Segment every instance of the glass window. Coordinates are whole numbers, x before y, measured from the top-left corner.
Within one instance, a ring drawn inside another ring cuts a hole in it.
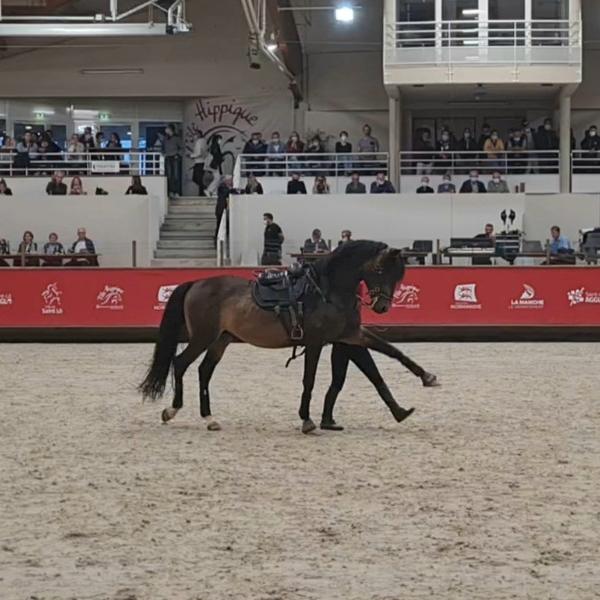
[[[524,45],[525,37],[525,24],[522,22],[525,18],[525,0],[489,0],[488,9],[489,24],[488,43],[491,46],[503,46]],[[503,21],[499,23],[493,23],[497,20]]]
[[[428,21],[435,21],[435,0],[397,0],[397,20],[401,22]]]
[[[532,0],[532,45],[537,46],[560,46],[569,44],[569,24],[563,22],[569,18],[569,13],[568,0]]]
[[[569,0],[532,0],[532,19],[537,20],[543,19],[546,20],[565,20],[569,18]]]
[[[443,21],[461,21],[458,23],[448,23],[444,25],[442,33],[443,41],[443,46],[454,46],[477,45],[479,36],[479,0],[444,0],[442,7],[442,17]]]
[[[4,118],[0,118],[0,146],[4,145],[4,142],[7,135],[6,128],[6,121]]]
[[[120,125],[102,124],[100,130],[104,135],[105,144],[109,143],[111,135],[114,133],[119,137],[122,148],[129,150],[132,148],[132,134],[130,125]]]
[[[397,21],[404,24],[399,27],[397,34],[397,47],[426,47],[435,45],[435,0],[397,0]],[[413,26],[409,23],[415,23]]]
[[[44,124],[36,123],[15,123],[14,128],[14,136],[17,142],[21,140],[24,135],[28,131],[37,135],[42,134],[45,130]]]
[[[479,10],[478,8],[479,0],[443,0],[442,15],[443,20],[471,20],[478,21],[479,15]]]

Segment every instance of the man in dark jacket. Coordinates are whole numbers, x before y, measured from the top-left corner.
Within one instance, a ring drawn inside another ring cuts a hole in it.
[[[264,248],[261,260],[261,265],[281,265],[282,249],[282,245],[284,240],[284,236],[281,227],[274,222],[273,214],[264,212],[263,217],[265,225],[264,238]]]
[[[260,156],[252,156],[246,159],[246,167],[257,176],[261,176],[264,175],[264,164],[268,147],[262,139],[262,135],[258,131],[251,134],[251,139],[246,142],[243,148],[243,154],[256,155],[262,155]]]
[[[545,152],[538,154],[539,173],[557,173],[557,168],[553,165],[558,159],[558,153],[547,151],[559,149],[559,139],[557,133],[552,127],[552,123],[551,119],[547,118],[542,126],[539,127],[535,136],[535,145],[536,149]]]
[[[226,176],[218,187],[217,190],[217,200],[215,209],[216,223],[216,227],[214,237],[215,245],[216,247],[218,233],[223,215],[228,206],[229,199],[230,195],[233,191],[233,180],[231,176]]]
[[[460,189],[460,193],[486,193],[487,191],[485,186],[479,179],[479,174],[477,170],[471,170],[470,173],[469,179],[463,182]]]
[[[49,195],[67,195],[67,185],[63,181],[63,172],[55,171],[50,181],[46,187],[46,193]]]
[[[78,255],[83,255],[74,258],[65,265],[68,266],[98,266],[97,256],[86,258],[85,255],[96,254],[95,246],[93,241],[87,237],[87,233],[85,228],[81,227],[77,231],[77,239],[71,246],[69,250],[69,254]]]
[[[395,189],[391,182],[387,180],[386,176],[384,172],[378,172],[376,178],[376,179],[371,185],[370,189],[370,193],[395,193]]]
[[[322,239],[322,235],[320,229],[314,229],[311,238],[306,239],[302,248],[302,252],[306,254],[323,253],[329,252],[329,248],[326,242]]]
[[[583,168],[579,171],[581,172],[593,173],[597,171],[596,167],[600,164],[598,161],[598,153],[600,150],[600,138],[598,135],[596,126],[592,125],[586,132],[585,136],[581,143],[581,147],[582,151],[581,156],[584,160],[580,161]]]
[[[360,177],[358,173],[354,172],[351,176],[351,182],[347,184],[346,189],[346,193],[351,194],[358,194],[356,193],[362,194],[366,193],[366,186],[360,181]]]
[[[305,183],[302,181],[300,181],[300,177],[299,173],[292,173],[292,177],[290,181],[288,181],[287,188],[287,194],[307,194]]]

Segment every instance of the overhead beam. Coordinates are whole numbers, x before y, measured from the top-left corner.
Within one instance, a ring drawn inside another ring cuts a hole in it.
[[[75,37],[102,36],[106,37],[115,36],[163,36],[169,33],[186,33],[189,29],[180,29],[167,31],[168,25],[164,23],[41,23],[6,23],[0,22],[0,37]]]

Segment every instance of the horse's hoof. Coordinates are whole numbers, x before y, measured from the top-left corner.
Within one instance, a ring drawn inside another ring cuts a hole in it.
[[[210,421],[207,425],[207,430],[210,431],[217,431],[221,430],[221,425],[216,421]]]
[[[303,421],[302,428],[302,433],[306,434],[310,433],[316,429],[316,425],[315,424],[311,419],[308,419]]]
[[[437,387],[441,386],[441,384],[438,380],[436,376],[432,373],[426,372],[422,377],[423,386],[426,387]]]
[[[320,429],[324,430],[339,431],[343,431],[344,427],[336,423],[334,419],[330,421],[321,421],[320,425]]]
[[[409,408],[411,409],[402,409],[394,414],[395,420],[399,423],[406,419],[407,418],[413,413],[415,409],[413,408]]]
[[[177,413],[177,409],[170,408],[166,408],[162,411],[161,415],[161,419],[163,423],[166,423],[172,419]]]

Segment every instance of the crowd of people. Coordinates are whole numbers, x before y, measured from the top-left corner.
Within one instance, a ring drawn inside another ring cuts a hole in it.
[[[509,193],[509,188],[507,183],[502,177],[501,173],[497,170],[492,173],[491,179],[485,185],[480,179],[480,174],[478,170],[474,169],[470,171],[468,179],[463,181],[458,191],[460,193]],[[452,175],[446,172],[437,188],[437,193],[457,193],[456,187],[452,180]],[[416,193],[435,193],[436,191],[430,184],[430,178],[426,175],[422,175],[420,185],[416,188]]]
[[[86,228],[80,227],[77,231],[77,236],[74,242],[66,248],[59,240],[58,234],[54,232],[49,234],[48,241],[43,244],[38,245],[33,234],[30,230],[26,230],[14,253],[11,250],[10,244],[5,238],[0,238],[0,267],[10,266],[7,256],[12,256],[13,266],[95,266],[99,265],[94,242],[87,235]]]

